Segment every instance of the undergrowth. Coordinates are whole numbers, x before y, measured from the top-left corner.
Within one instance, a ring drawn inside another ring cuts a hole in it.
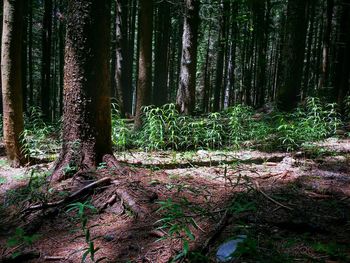
[[[308,98],[304,106],[291,113],[285,113],[274,111],[269,114],[257,113],[250,107],[242,105],[237,105],[222,112],[212,113],[200,117],[182,116],[177,110],[174,104],[167,104],[161,107],[146,106],[143,110],[143,128],[139,131],[134,133],[132,125],[121,118],[115,104],[112,105],[112,143],[118,151],[124,151],[131,148],[140,148],[144,150],[172,150],[227,149],[256,148],[269,151],[277,150],[290,151],[298,149],[309,143],[324,139],[335,134],[337,129],[342,124],[335,104],[326,104],[315,98]],[[25,128],[22,134],[23,151],[29,156],[55,158],[60,147],[60,123],[48,124],[43,121],[41,111],[37,108],[32,108],[25,119]],[[345,115],[350,118],[350,113],[346,111]],[[2,126],[0,122],[0,131],[2,135]],[[350,98],[345,102],[350,104]]]
[[[146,106],[143,110],[143,129],[134,133],[118,115],[116,111],[113,115],[113,141],[118,150],[137,147],[147,150],[174,150],[219,149],[226,148],[231,149],[248,148],[258,148],[264,150],[274,150],[291,151],[300,148],[306,143],[317,141],[335,135],[337,129],[341,123],[335,104],[325,104],[316,98],[309,98],[304,105],[292,113],[284,113],[276,111],[270,114],[256,113],[251,107],[240,105],[229,108],[225,112],[213,113],[199,117],[193,117],[180,115],[174,104],[168,104],[161,107]]]

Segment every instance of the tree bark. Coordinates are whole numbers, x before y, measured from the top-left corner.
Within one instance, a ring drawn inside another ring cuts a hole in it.
[[[111,118],[109,64],[110,20],[110,0],[76,0],[68,2],[67,17],[67,27],[65,51],[64,94],[63,141],[62,149],[52,176],[52,181],[60,180],[65,178],[64,170],[68,167],[75,172],[93,169],[102,161],[104,155],[112,153],[111,142]]]
[[[140,0],[139,31],[139,56],[138,71],[137,94],[136,108],[135,121],[135,130],[139,130],[142,126],[142,107],[150,104],[151,100],[152,76],[152,47],[153,15],[153,0]]]
[[[182,44],[181,66],[180,73],[180,80],[177,96],[176,102],[180,112],[186,115],[190,115],[193,114],[195,107],[195,96],[196,78],[197,56],[198,29],[199,25],[199,0],[185,0],[185,9],[183,29]]]
[[[24,125],[23,120],[22,75],[22,47],[23,13],[23,6],[25,2],[21,0],[4,0],[3,13],[3,27],[2,38],[1,61],[1,70],[3,105],[3,121],[4,141],[7,157],[9,160],[11,166],[18,167],[25,164],[25,159],[22,150],[22,146],[20,138]]]
[[[153,104],[156,106],[161,106],[167,103],[168,83],[169,59],[170,30],[171,21],[170,10],[170,3],[166,1],[163,1],[158,4],[158,11],[156,27],[155,60],[153,98]]]
[[[289,0],[287,8],[287,17],[285,34],[284,45],[282,52],[283,61],[281,70],[282,82],[277,92],[277,104],[279,109],[283,111],[292,111],[297,105],[299,96],[300,96],[303,67],[304,52],[305,48],[307,20],[306,19],[307,0]]]

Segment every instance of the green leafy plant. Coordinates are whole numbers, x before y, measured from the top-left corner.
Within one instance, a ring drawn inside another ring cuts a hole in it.
[[[112,141],[119,151],[124,151],[130,143],[131,137],[131,132],[128,128],[125,121],[120,116],[120,112],[119,112],[117,104],[113,103],[112,104]]]
[[[175,256],[172,260],[173,263],[180,259],[189,257],[189,242],[195,240],[195,237],[190,227],[199,228],[196,222],[192,216],[188,216],[185,211],[185,208],[193,212],[204,211],[190,203],[185,197],[179,203],[175,202],[169,197],[166,201],[159,201],[160,207],[156,212],[164,214],[162,218],[155,223],[162,225],[157,229],[167,230],[169,235],[164,238],[180,239],[182,243],[182,251]]]
[[[15,231],[14,235],[9,238],[6,243],[7,248],[13,248],[16,250],[12,250],[11,254],[11,258],[15,258],[22,254],[21,253],[21,252],[17,250],[21,247],[33,245],[32,244],[41,236],[37,234],[30,235],[26,234],[26,233],[23,229],[18,227]]]
[[[49,172],[38,169],[33,169],[21,176],[22,179],[29,178],[27,185],[24,187],[15,189],[11,189],[6,192],[5,201],[5,205],[8,206],[16,204],[17,205],[24,201],[28,201],[34,203],[45,203],[48,199],[50,194],[48,191],[49,182],[46,180],[49,175]]]
[[[336,110],[336,104],[322,104],[318,98],[307,98],[306,105],[304,108],[299,108],[296,112],[287,114],[277,114],[276,117],[278,121],[277,130],[277,139],[280,144],[280,149],[286,149],[287,151],[294,150],[301,147],[304,143],[311,142],[323,139],[336,133],[337,128],[340,124],[340,119]]]
[[[25,128],[21,135],[22,146],[23,144],[22,150],[26,157],[33,156],[38,156],[54,158],[60,148],[60,144],[58,135],[60,128],[60,124],[47,124],[43,121],[42,114],[40,109],[36,107],[30,108],[28,116],[26,116],[25,121]]]
[[[79,220],[81,224],[81,229],[85,238],[85,241],[88,246],[83,250],[84,252],[82,256],[82,261],[80,262],[85,262],[87,257],[90,255],[90,257],[91,261],[95,263],[100,262],[106,258],[102,257],[104,258],[95,259],[96,251],[97,253],[100,248],[95,248],[94,240],[97,238],[92,238],[90,232],[91,227],[88,227],[88,222],[87,209],[91,212],[97,212],[97,209],[89,202],[91,201],[87,201],[83,202],[78,202],[70,204],[66,207],[68,207],[67,212],[74,211],[75,211]]]

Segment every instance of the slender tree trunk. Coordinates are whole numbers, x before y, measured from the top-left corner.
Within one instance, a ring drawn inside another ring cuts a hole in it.
[[[224,83],[223,82],[224,67],[225,45],[225,41],[227,37],[226,34],[226,10],[225,10],[223,1],[222,0],[220,5],[221,9],[222,16],[220,17],[221,21],[219,28],[220,28],[218,36],[218,51],[217,55],[216,72],[216,77],[214,89],[214,98],[213,111],[216,111],[215,112],[220,110],[220,101],[221,95],[223,92]]]
[[[42,28],[42,57],[41,80],[41,109],[43,113],[43,117],[45,121],[51,121],[50,114],[50,107],[51,109],[50,100],[50,91],[51,87],[50,82],[51,78],[51,48],[52,26],[52,0],[45,0],[44,3],[43,30]]]
[[[331,38],[332,20],[333,16],[334,0],[327,0],[326,3],[326,10],[324,15],[325,25],[323,36],[322,45],[323,45],[322,50],[322,52],[321,75],[320,75],[318,87],[322,90],[323,88],[328,86],[329,63],[329,52],[330,48]]]
[[[94,169],[102,161],[104,156],[112,153],[111,140],[111,118],[109,65],[110,39],[110,0],[77,0],[68,2],[67,17],[67,28],[65,52],[64,95],[63,140],[62,151],[53,171],[52,180],[60,180],[69,175],[64,173],[64,168],[69,166],[73,170],[83,172],[90,169]]]
[[[199,19],[199,0],[185,0],[185,12],[183,28],[182,45],[181,65],[180,74],[180,81],[177,96],[176,102],[181,113],[188,115],[193,114],[195,107],[195,97],[196,77],[197,55],[197,50]]]
[[[58,91],[59,97],[59,116],[63,116],[63,99],[64,79],[64,56],[65,28],[65,23],[64,18],[62,14],[63,10],[63,4],[62,0],[60,0],[59,5],[59,13],[57,14],[59,19],[59,38],[58,42],[59,48],[58,46],[59,52],[59,93]]]
[[[312,47],[314,36],[314,32],[315,24],[314,26],[315,16],[315,5],[310,3],[309,14],[309,27],[307,41],[307,46],[306,59],[304,75],[303,87],[302,89],[301,98],[302,100],[306,98],[307,97],[309,88],[311,84],[310,81],[310,75],[311,61]]]
[[[209,103],[210,83],[210,67],[211,63],[210,62],[211,58],[210,54],[211,50],[211,41],[212,23],[209,23],[209,29],[207,40],[206,51],[204,69],[203,91],[203,98],[202,109],[204,113],[208,112],[209,108]]]
[[[23,104],[22,109],[23,107],[23,112],[27,112],[28,108],[27,107],[27,67],[28,63],[27,56],[28,34],[27,35],[28,28],[28,9],[31,8],[28,4],[27,1],[23,6],[23,19],[22,40],[22,92]]]
[[[34,106],[33,81],[33,5],[32,1],[34,0],[29,0],[28,3],[29,6],[28,11],[28,103],[29,107],[33,107]]]
[[[150,104],[151,100],[152,76],[152,35],[153,27],[152,29],[153,21],[152,22],[153,14],[153,0],[140,0],[139,31],[139,61],[138,72],[137,95],[136,107],[135,122],[135,130],[139,130],[142,126],[142,107]]]
[[[23,155],[21,141],[20,137],[24,127],[23,118],[22,75],[22,41],[23,19],[23,9],[24,1],[18,0],[4,0],[3,13],[3,28],[2,37],[1,60],[2,97],[3,101],[3,120],[4,142],[7,156],[12,167],[19,167],[25,163],[25,159]]]

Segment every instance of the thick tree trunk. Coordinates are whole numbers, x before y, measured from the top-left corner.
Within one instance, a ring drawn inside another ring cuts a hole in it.
[[[163,1],[158,4],[158,19],[156,25],[156,37],[155,60],[153,98],[153,104],[156,106],[161,106],[167,103],[168,83],[169,59],[170,30],[171,23],[170,8],[170,3],[166,1]]]
[[[339,105],[342,111],[344,110],[344,98],[350,91],[349,79],[350,75],[350,31],[350,0],[343,0],[341,4],[342,5],[342,9],[340,13],[339,24],[339,31],[337,53],[337,61],[335,77],[335,100]]]
[[[142,126],[142,107],[150,104],[151,100],[152,76],[152,44],[153,18],[153,0],[140,0],[139,31],[139,55],[138,72],[137,95],[136,107],[135,122],[135,130],[139,130]]]
[[[67,19],[67,27],[65,53],[64,94],[63,139],[63,146],[52,176],[53,180],[65,179],[64,170],[84,171],[95,168],[103,160],[103,156],[112,153],[111,144],[111,119],[109,63],[110,19],[110,0],[76,0],[68,2]]]
[[[307,0],[288,0],[287,16],[284,45],[282,52],[282,57],[283,59],[281,71],[282,78],[282,82],[277,92],[277,103],[280,110],[287,111],[293,110],[297,105],[300,94],[303,68],[303,63],[305,46],[307,21],[306,20],[306,14]]]
[[[50,86],[51,77],[50,79],[51,69],[51,47],[52,25],[52,0],[45,0],[44,3],[43,30],[42,28],[42,52],[41,85],[41,109],[43,113],[43,117],[45,121],[50,121],[50,92],[51,84]]]
[[[22,82],[22,57],[22,39],[23,13],[22,15],[24,1],[20,0],[4,0],[3,15],[2,50],[1,48],[1,68],[3,107],[3,120],[4,142],[8,159],[9,159],[11,166],[16,167],[23,165],[25,163],[25,159],[23,155],[20,137],[23,130],[23,113]]]
[[[199,0],[185,0],[185,12],[183,28],[182,45],[181,65],[180,74],[180,80],[177,96],[176,102],[181,113],[188,115],[192,114],[195,108],[195,97],[196,77],[197,55],[198,30],[199,24]]]

